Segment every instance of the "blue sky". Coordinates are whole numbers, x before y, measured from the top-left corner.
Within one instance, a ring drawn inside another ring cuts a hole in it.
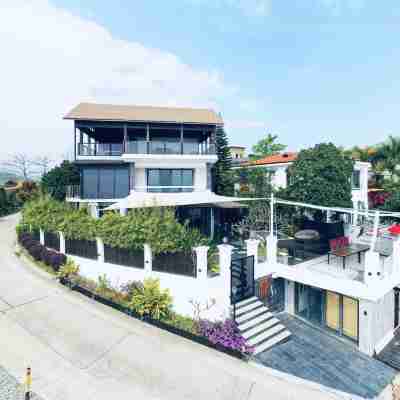
[[[117,41],[137,43],[150,51],[171,55],[201,75],[186,81],[179,88],[179,82],[161,94],[153,95],[156,104],[170,104],[175,95],[180,106],[186,100],[189,105],[203,105],[201,97],[223,114],[231,143],[251,146],[267,132],[278,134],[280,140],[292,150],[329,140],[339,145],[365,145],[381,141],[389,134],[400,135],[399,111],[400,99],[400,2],[393,0],[374,1],[366,0],[202,0],[157,1],[121,0],[106,1],[84,0],[36,0],[43,8],[56,6],[59,13],[70,13],[105,30]],[[131,85],[132,92],[119,102],[152,103],[152,96],[132,95],[136,88]],[[104,79],[100,90],[91,93],[97,101],[103,101],[103,92],[108,90],[108,79]],[[199,91],[199,98],[189,98],[181,91],[190,91],[195,78],[194,91]],[[65,107],[77,100],[71,93]],[[205,82],[199,90],[195,83],[204,78]],[[149,85],[145,90],[152,92]]]

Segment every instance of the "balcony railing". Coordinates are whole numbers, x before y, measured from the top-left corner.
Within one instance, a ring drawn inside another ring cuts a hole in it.
[[[168,154],[175,155],[179,154],[192,155],[200,155],[215,154],[215,144],[203,144],[196,142],[186,142],[158,141],[156,140],[152,141],[138,140],[136,141],[131,141],[127,142],[126,147],[126,153],[135,154]]]
[[[81,186],[79,185],[68,185],[66,188],[66,197],[69,198],[80,198],[81,196]]]
[[[123,143],[78,143],[78,155],[83,156],[120,156],[123,152]]]
[[[78,143],[77,148],[77,156],[120,156],[124,153],[133,154],[145,154],[194,155],[212,155],[216,154],[215,145],[195,142],[189,142],[157,141],[134,140],[136,141],[132,141],[126,142],[125,147],[123,143]]]

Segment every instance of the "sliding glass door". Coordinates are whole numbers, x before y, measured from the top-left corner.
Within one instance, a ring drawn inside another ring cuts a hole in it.
[[[318,326],[324,326],[334,331],[338,334],[349,338],[356,341],[358,340],[358,310],[359,306],[357,300],[331,291],[327,291],[296,283],[295,296],[295,310],[296,314]]]

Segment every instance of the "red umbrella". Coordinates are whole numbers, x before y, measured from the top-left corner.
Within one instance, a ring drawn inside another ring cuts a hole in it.
[[[394,235],[400,235],[400,225],[398,224],[394,224],[396,225],[393,225],[388,229],[391,234]]]

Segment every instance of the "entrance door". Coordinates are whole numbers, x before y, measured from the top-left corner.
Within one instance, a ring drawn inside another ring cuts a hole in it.
[[[396,288],[394,290],[394,328],[397,328],[399,325],[399,321],[400,303],[400,289]]]
[[[310,287],[309,290],[309,321],[315,324],[322,325],[323,321],[323,310],[324,300],[323,291],[321,290]]]

